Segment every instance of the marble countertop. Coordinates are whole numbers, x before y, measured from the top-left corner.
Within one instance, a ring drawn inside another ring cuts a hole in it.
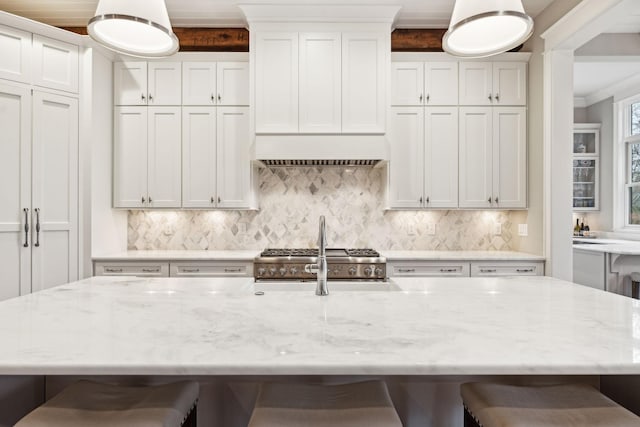
[[[123,252],[92,257],[93,261],[102,261],[107,262],[152,260],[159,261],[182,260],[194,260],[247,261],[251,261],[260,254],[260,250],[132,250]]]
[[[388,261],[421,261],[438,260],[469,261],[476,260],[483,261],[487,260],[496,261],[544,261],[545,257],[522,252],[510,251],[423,251],[415,250],[413,251],[380,251],[382,256],[386,257]]]
[[[340,291],[340,283],[329,282],[331,294],[323,298],[313,295],[314,283],[307,283],[304,290],[266,290],[263,296],[253,294],[258,285],[246,278],[218,279],[94,277],[0,303],[0,374],[70,374],[87,375],[116,374],[183,375],[381,375],[640,374],[640,302],[625,297],[546,277],[488,278],[406,278],[394,280],[396,291]]]
[[[579,241],[588,242],[585,244],[574,244],[573,247],[575,249],[594,252],[603,252],[624,255],[640,255],[640,241],[621,240],[613,239],[589,238],[573,238],[574,242]]]

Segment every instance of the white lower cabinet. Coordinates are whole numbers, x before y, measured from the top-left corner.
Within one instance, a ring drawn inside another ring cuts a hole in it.
[[[4,184],[0,188],[0,256],[3,274],[3,279],[0,285],[0,300],[23,295],[78,279],[78,99],[46,93],[8,84],[0,83],[0,125],[3,131],[3,139],[0,145],[0,178]]]
[[[387,270],[390,277],[488,277],[511,276],[539,276],[544,275],[544,262],[540,261],[435,261],[426,260],[422,261],[388,261],[388,266]]]
[[[94,262],[94,276],[125,276],[148,277],[169,277],[169,262],[141,261],[130,261],[126,262]]]
[[[214,261],[178,261],[170,263],[170,277],[253,277],[253,261],[244,262]]]
[[[540,262],[525,262],[503,261],[488,261],[484,262],[471,262],[471,277],[485,277],[508,276],[540,276],[544,275],[544,263]]]

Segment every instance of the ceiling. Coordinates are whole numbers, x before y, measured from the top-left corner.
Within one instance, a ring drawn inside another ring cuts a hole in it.
[[[265,4],[283,3],[302,4],[346,4],[340,0],[189,0],[165,0],[173,26],[198,27],[237,27],[246,25],[243,14],[236,5],[242,3]],[[94,14],[98,0],[0,0],[0,10],[4,11],[56,26],[85,26],[87,22]],[[402,7],[396,21],[396,26],[403,28],[447,28],[455,0],[349,0],[347,4],[366,4],[398,5]],[[554,0],[523,0],[524,8],[533,18]]]

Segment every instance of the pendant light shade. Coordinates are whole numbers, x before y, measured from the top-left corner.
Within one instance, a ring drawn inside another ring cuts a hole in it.
[[[456,0],[449,28],[443,38],[443,49],[450,54],[461,57],[484,57],[498,54],[513,49],[528,39],[533,31],[533,19],[525,13],[521,0]]]
[[[124,54],[142,57],[159,57],[168,56],[176,52],[179,47],[179,42],[172,29],[164,0],[99,0],[95,16],[89,21],[87,28],[89,35],[95,40],[108,48]]]

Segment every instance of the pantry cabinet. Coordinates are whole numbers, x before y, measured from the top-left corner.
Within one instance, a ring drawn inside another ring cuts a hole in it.
[[[213,106],[217,105],[228,106],[249,106],[249,64],[245,62],[182,62],[182,104],[188,106]]]
[[[473,61],[464,61],[459,64],[459,105],[480,106],[496,105],[503,106],[525,106],[527,101],[527,62],[495,62]]]
[[[30,64],[32,55],[31,44],[32,46],[32,34],[11,27],[0,25],[0,49],[3,53],[0,57],[0,79],[10,80],[25,83],[30,83],[32,71]]]
[[[77,93],[79,82],[79,61],[78,46],[34,34],[33,36],[32,51],[33,55],[32,68],[33,72],[32,76],[34,85],[41,87],[55,89],[68,92]]]
[[[440,62],[392,62],[391,79],[391,105],[396,106],[427,105],[431,106],[446,105],[453,106],[458,105],[458,63],[451,61],[444,61]]]
[[[522,107],[461,107],[459,132],[460,150],[459,162],[460,178],[459,207],[464,208],[492,208],[515,209],[526,208],[527,169],[526,164],[526,109]]]
[[[154,62],[133,61],[129,62],[114,62],[114,102],[116,106],[141,106],[145,105],[154,106],[179,106],[182,102],[182,66],[180,62]]]

